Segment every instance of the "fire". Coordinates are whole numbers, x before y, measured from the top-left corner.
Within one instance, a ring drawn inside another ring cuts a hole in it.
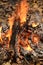
[[[32,49],[30,45],[28,44],[30,43],[28,39],[28,38],[30,35],[30,33],[26,33],[25,31],[25,33],[23,32],[21,37],[20,33],[18,36],[18,43],[22,46],[24,50],[31,51],[32,51]]]
[[[2,41],[1,34],[2,27],[0,27],[0,41]]]
[[[32,51],[32,49],[29,44],[26,48],[25,46],[25,50],[30,51]]]
[[[15,16],[14,12],[11,17],[10,15],[8,18],[8,23],[10,27],[10,29],[6,32],[8,33],[4,35],[6,35],[6,38],[7,36],[9,40],[8,41],[7,48],[9,48],[10,41],[11,39],[12,31],[12,27],[14,22]]]
[[[37,34],[33,34],[32,37],[32,39],[33,43],[38,44],[39,40],[40,42],[40,38]]]
[[[19,5],[18,10],[18,14],[20,18],[20,21],[21,25],[26,22],[27,12],[28,14],[29,4],[28,5],[27,0],[22,0]]]
[[[7,30],[6,28],[7,31],[6,32],[2,32],[2,28],[4,24],[0,26],[0,45],[1,43],[3,47],[3,44],[6,44],[6,47],[9,48],[9,44],[11,39],[12,32],[12,28],[15,18],[15,13],[13,12],[12,16],[10,16],[8,17],[8,21],[9,29]]]
[[[25,1],[22,1],[20,5],[21,5],[20,15],[21,23],[24,22],[26,22],[26,18],[28,10],[28,3],[26,1],[28,0],[23,0]]]
[[[7,36],[9,37],[9,41],[11,39],[12,31],[13,24],[15,19],[15,15],[16,16],[14,12],[13,12],[12,16],[9,16],[8,21],[10,28],[9,32],[8,30],[8,35]]]
[[[29,3],[28,5],[27,0],[22,0],[19,5],[18,8],[18,16],[20,17],[20,21],[21,27],[26,21],[27,15],[29,8]],[[26,34],[26,39],[22,40],[24,39],[19,39],[21,38],[21,36],[18,40],[23,47],[27,50],[31,51],[32,49],[28,43],[28,39],[27,39],[29,35],[29,34],[30,33]],[[25,32],[24,33],[25,35]],[[23,34],[23,36],[24,36],[24,35]]]

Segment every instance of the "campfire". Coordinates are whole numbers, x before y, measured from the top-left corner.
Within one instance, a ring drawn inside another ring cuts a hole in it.
[[[13,11],[11,17],[9,14],[8,19],[8,21],[6,22],[0,22],[0,54],[2,54],[1,58],[3,56],[2,60],[2,64],[5,60],[5,62],[9,60],[11,60],[11,64],[13,59],[14,62],[14,59],[16,63],[23,63],[24,61],[28,64],[30,65],[32,61],[33,64],[34,62],[34,65],[35,65],[35,63],[42,61],[43,60],[42,56],[43,58],[43,24],[41,18],[41,16],[38,10],[35,9],[35,11],[33,7],[33,10],[30,6],[29,2],[26,1],[28,0],[21,0],[20,2],[16,4],[15,9],[15,11]],[[41,57],[41,60],[40,59]]]

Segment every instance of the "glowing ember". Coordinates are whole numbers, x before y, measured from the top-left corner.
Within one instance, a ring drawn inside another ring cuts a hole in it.
[[[31,49],[30,45],[26,46],[28,47],[24,47],[24,50],[31,51],[32,51],[32,47]]]
[[[32,39],[33,43],[37,44],[39,42],[40,38],[37,34],[33,34],[32,37]]]
[[[37,27],[39,24],[40,23],[34,22],[32,23],[32,27]]]

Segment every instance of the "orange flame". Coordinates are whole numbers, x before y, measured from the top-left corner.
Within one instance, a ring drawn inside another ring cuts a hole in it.
[[[20,18],[20,22],[21,24],[25,22],[26,22],[27,12],[28,14],[29,4],[28,5],[27,0],[22,0],[19,5],[18,8],[18,15]]]
[[[7,35],[9,38],[10,41],[12,33],[12,28],[15,18],[15,17],[16,16],[14,12],[11,17],[10,15],[8,19],[8,20],[10,28],[9,32],[8,30],[8,35]]]
[[[0,27],[0,41],[2,41],[1,34],[2,27]]]
[[[18,38],[18,43],[25,49],[23,50],[32,51],[32,49],[30,45],[28,44],[30,43],[28,39],[29,35],[30,37],[29,33],[22,33],[22,35],[21,37],[19,33]],[[21,38],[22,36],[22,40]]]
[[[28,10],[28,5],[27,0],[23,0],[20,5],[21,5],[21,9],[20,14],[21,23],[25,21],[26,23],[26,18]]]

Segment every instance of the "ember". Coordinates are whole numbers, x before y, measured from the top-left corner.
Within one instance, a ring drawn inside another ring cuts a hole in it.
[[[34,34],[33,33],[32,38],[33,43],[37,43],[36,44],[40,41],[40,37],[36,34]]]
[[[36,22],[37,23],[33,22],[32,25],[32,27],[36,27],[40,24]]]

